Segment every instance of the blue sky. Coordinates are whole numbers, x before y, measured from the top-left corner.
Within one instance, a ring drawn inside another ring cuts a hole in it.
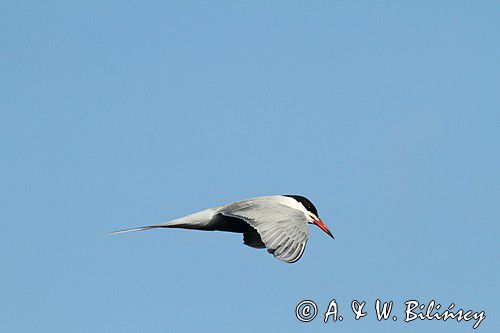
[[[97,332],[236,331],[240,332],[345,330],[350,332],[425,331],[471,332],[472,323],[425,321],[403,323],[404,301],[413,299],[487,312],[478,331],[491,332],[498,328],[499,170],[500,6],[495,1],[405,2],[126,2],[37,2],[3,1],[0,5],[0,155],[0,199],[2,203],[0,327],[2,331]],[[163,230],[107,237],[102,234],[112,230],[162,222],[220,204],[266,194],[300,194],[310,197],[337,239],[333,240],[314,227],[304,257],[293,266],[278,261],[266,253],[243,246],[240,234]],[[303,298],[316,301],[321,313],[308,325],[295,319],[294,308]],[[398,321],[377,322],[372,307],[376,299],[393,300]],[[331,299],[337,299],[344,321],[325,324],[320,319]],[[352,299],[367,301],[368,316],[356,322],[349,308]]]

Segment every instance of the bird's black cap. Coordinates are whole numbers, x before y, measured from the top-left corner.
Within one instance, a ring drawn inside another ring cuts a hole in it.
[[[292,198],[299,202],[309,211],[319,218],[319,216],[316,208],[314,205],[310,200],[303,196],[297,195],[284,195],[284,196]]]

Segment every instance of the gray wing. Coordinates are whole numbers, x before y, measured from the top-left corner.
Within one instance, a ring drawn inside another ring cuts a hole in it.
[[[221,215],[242,219],[255,229],[267,250],[280,260],[290,263],[298,261],[301,257],[304,251],[307,241],[309,233],[306,217],[302,212],[279,203],[268,200],[263,200],[258,199],[251,199],[224,206],[218,211]],[[251,244],[257,245],[259,241],[253,242],[250,240],[248,235],[245,235],[245,244],[252,246]]]

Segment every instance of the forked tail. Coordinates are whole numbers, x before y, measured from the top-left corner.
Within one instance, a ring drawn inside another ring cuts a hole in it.
[[[161,227],[159,226],[143,226],[145,227],[140,227],[128,229],[120,230],[107,233],[105,234],[108,235],[118,234],[130,232],[147,230]]]
[[[120,230],[108,233],[106,235],[118,234],[130,232],[137,231],[147,230],[157,228],[182,228],[186,229],[209,230],[215,230],[210,224],[218,206],[214,208],[208,209],[203,211],[170,221],[154,225],[140,227],[128,229]]]

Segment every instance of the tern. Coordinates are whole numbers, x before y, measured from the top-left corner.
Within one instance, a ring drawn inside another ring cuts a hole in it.
[[[212,208],[164,223],[116,231],[108,234],[115,234],[159,228],[177,228],[214,231],[220,231],[242,233],[244,244],[253,248],[261,249],[265,248],[279,260],[289,263],[294,263],[302,257],[309,235],[308,224],[314,224],[334,239],[330,231],[319,217],[317,210],[313,203],[304,196],[296,195],[274,195],[252,198]]]

